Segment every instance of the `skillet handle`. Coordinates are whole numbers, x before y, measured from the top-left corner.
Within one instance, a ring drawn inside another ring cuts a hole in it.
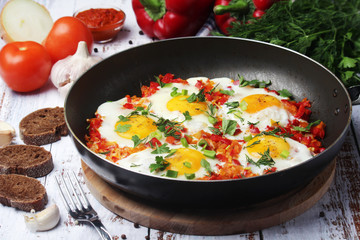
[[[359,105],[360,103],[360,85],[356,85],[351,87],[350,87],[347,89],[350,95],[351,100],[353,105]]]

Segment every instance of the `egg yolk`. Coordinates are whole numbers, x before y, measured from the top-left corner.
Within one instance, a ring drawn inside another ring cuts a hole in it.
[[[245,111],[251,114],[254,113],[258,112],[266,108],[273,106],[281,107],[282,105],[280,101],[275,97],[270,95],[262,94],[253,94],[255,95],[250,95],[244,98],[240,102],[244,101],[247,103],[247,107]]]
[[[255,137],[249,141],[246,145],[247,150],[250,155],[257,158],[261,157],[260,153],[261,154],[262,154],[269,149],[270,156],[273,158],[279,158],[280,154],[285,151],[289,151],[290,147],[290,146],[283,138],[267,135],[263,135],[261,136]]]
[[[133,135],[138,135],[140,139],[142,139],[146,137],[151,133],[157,130],[157,128],[154,121],[151,119],[145,116],[141,115],[134,115],[130,117],[129,116],[128,121],[118,121],[115,125],[115,132],[121,137],[127,139],[131,139]]]
[[[196,150],[187,148],[179,148],[172,156],[166,159],[170,164],[171,165],[167,168],[174,171],[178,171],[178,175],[182,175],[185,173],[191,174],[196,172],[200,169],[201,165],[201,160],[205,158],[203,154],[200,152]]]
[[[190,96],[185,95],[181,95],[173,98],[167,103],[167,109],[170,111],[179,111],[183,113],[187,111],[188,111],[191,116],[193,116],[201,114],[207,109],[207,106],[205,102],[188,102],[187,99]]]

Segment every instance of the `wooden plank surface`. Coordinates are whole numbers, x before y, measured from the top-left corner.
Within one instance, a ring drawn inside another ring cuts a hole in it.
[[[32,233],[26,229],[23,217],[23,212],[7,207],[0,206],[0,239],[82,239],[85,235],[87,239],[100,239],[94,229],[87,225],[76,225],[65,211],[56,188],[54,176],[59,174],[66,170],[73,170],[80,178],[90,202],[98,212],[104,224],[113,235],[115,239],[120,239],[123,234],[129,239],[187,240],[226,240],[263,239],[267,240],[280,239],[357,239],[360,234],[360,218],[359,214],[360,204],[360,171],[359,166],[360,106],[354,106],[352,128],[338,157],[335,179],[329,190],[315,206],[298,217],[283,224],[256,232],[236,235],[211,237],[184,235],[169,233],[138,226],[133,223],[123,219],[105,208],[91,195],[85,185],[81,171],[80,158],[68,135],[58,142],[43,146],[53,154],[55,167],[53,172],[48,176],[39,179],[47,189],[49,197],[49,205],[55,203],[59,206],[61,214],[61,220],[56,228],[48,232]],[[19,94],[8,89],[2,81],[0,81],[0,119],[10,123],[15,127],[17,135],[13,143],[22,144],[18,132],[18,123],[26,114],[43,107],[63,106],[63,100],[58,95],[57,91],[50,81],[43,89],[27,94]],[[102,4],[108,3],[119,6],[124,9],[127,15],[125,26],[114,42],[104,45],[94,44],[97,50],[94,54],[106,58],[117,52],[142,44],[154,41],[144,35],[140,34],[140,30],[136,23],[130,0],[102,0]],[[48,9],[54,20],[66,15],[71,15],[76,9],[99,1],[93,0],[68,0],[64,1],[56,0],[37,0]],[[4,6],[6,0],[0,0],[0,9]],[[4,42],[0,40],[0,48],[4,46]]]

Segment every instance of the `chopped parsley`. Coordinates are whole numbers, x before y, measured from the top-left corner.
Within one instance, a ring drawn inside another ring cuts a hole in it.
[[[238,123],[234,120],[223,119],[222,122],[222,130],[224,134],[234,135],[236,128],[237,124]]]
[[[150,167],[150,172],[152,172],[157,171],[155,172],[162,171],[163,171],[171,164],[165,160],[164,159],[164,158],[160,156],[156,156],[155,159],[155,163],[150,164],[149,169]]]
[[[131,127],[131,125],[130,124],[126,124],[122,125],[120,124],[116,127],[115,131],[120,133],[127,132]]]
[[[291,98],[292,96],[292,95],[287,89],[283,89],[278,91],[277,91],[280,95],[282,97],[286,97]]]
[[[170,152],[170,148],[167,145],[169,144],[165,143],[159,146],[157,145],[155,150],[150,153],[154,154],[159,154],[168,153]]]
[[[140,138],[138,135],[134,135],[133,137],[132,135],[132,140],[134,143],[134,149],[136,147],[141,143],[145,141],[146,141],[147,138],[141,139]]]

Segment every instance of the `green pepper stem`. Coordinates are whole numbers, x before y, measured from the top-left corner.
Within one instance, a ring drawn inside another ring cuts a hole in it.
[[[142,5],[147,8],[154,10],[159,10],[161,6],[161,4],[159,0],[139,0]]]
[[[216,15],[221,15],[227,13],[234,13],[243,14],[247,14],[249,10],[249,5],[247,1],[245,0],[237,0],[234,4],[226,5],[219,5],[215,6],[213,10]]]
[[[143,5],[145,10],[154,21],[158,20],[158,19],[162,18],[166,11],[165,4],[165,0],[139,0],[142,5]]]

